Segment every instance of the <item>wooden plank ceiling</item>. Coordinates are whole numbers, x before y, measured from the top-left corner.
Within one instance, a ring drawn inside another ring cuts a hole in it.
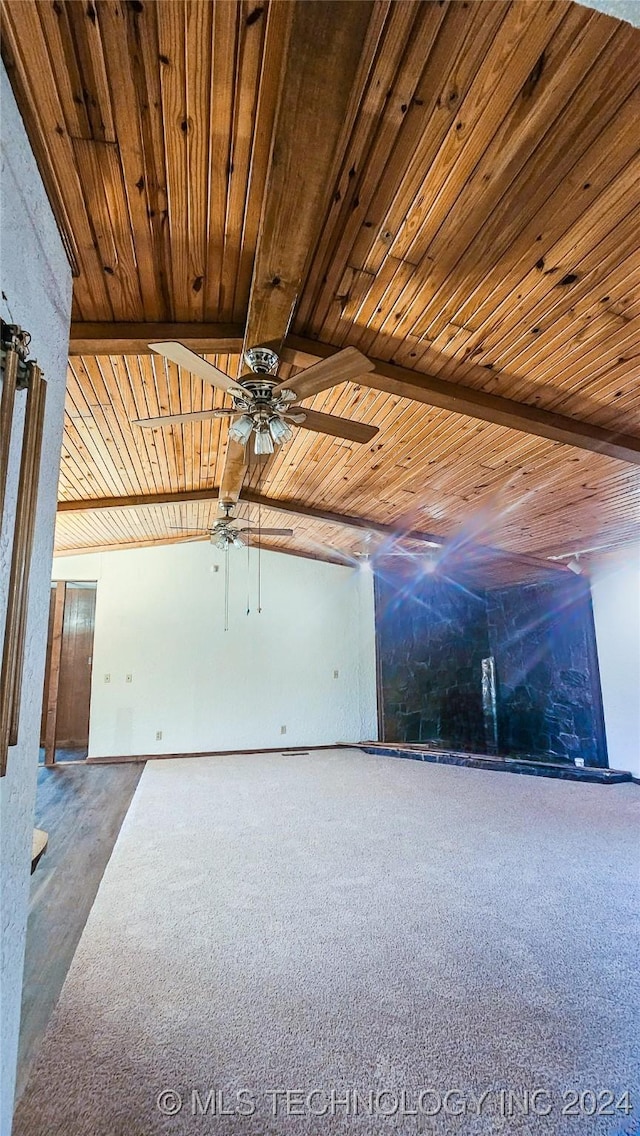
[[[322,179],[316,232],[306,252],[301,288],[294,287],[292,334],[336,346],[354,345],[372,358],[604,428],[640,439],[640,318],[639,193],[640,31],[617,20],[562,0],[482,3],[375,0],[359,7],[364,29],[346,112],[336,127],[336,153],[316,153],[302,109],[287,108],[294,157],[288,178]],[[276,272],[273,227],[264,233],[265,186],[278,185],[281,137],[272,149],[283,75],[296,45],[290,39],[294,4],[184,0],[76,3],[13,0],[3,8],[3,54],[75,271],[75,322],[221,324],[220,343],[235,353],[209,357],[230,375],[238,375],[245,324],[259,311],[252,282],[257,253]],[[640,465],[365,386],[365,377],[315,396],[307,405],[376,425],[380,434],[364,447],[301,430],[267,462],[250,468],[246,486],[264,496],[519,553],[557,555],[595,543],[615,546],[639,536]],[[216,489],[220,485],[227,426],[219,420],[141,432],[130,419],[224,405],[224,396],[125,339],[108,354],[71,357],[59,497],[66,502]],[[215,500],[60,512],[57,539],[59,552],[184,540],[178,526],[209,525],[215,517]],[[361,552],[363,533],[309,516],[297,516],[294,538],[268,541],[270,546],[330,558]],[[264,508],[263,524],[289,524],[294,517]],[[296,215],[289,216],[277,239],[296,242]],[[314,82],[332,89],[334,56]]]

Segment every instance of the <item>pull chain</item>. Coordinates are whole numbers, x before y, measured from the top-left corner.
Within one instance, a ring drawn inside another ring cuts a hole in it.
[[[225,575],[224,598],[224,630],[226,633],[229,629],[229,545],[227,542],[224,554],[225,558]]]
[[[250,616],[250,546],[251,534],[247,532],[247,603],[246,614]],[[249,484],[251,484],[252,464],[252,458],[251,447],[249,443],[248,450],[248,458],[247,463]],[[249,506],[247,510],[247,527],[250,527],[251,515],[251,507]]]
[[[261,530],[262,526],[261,524],[262,506],[260,502],[258,505],[258,613],[262,613],[261,600]],[[261,481],[262,470],[260,468],[258,484],[258,492],[261,493],[262,486]]]
[[[250,615],[250,548],[249,537],[247,540],[247,605],[246,612],[247,616]]]

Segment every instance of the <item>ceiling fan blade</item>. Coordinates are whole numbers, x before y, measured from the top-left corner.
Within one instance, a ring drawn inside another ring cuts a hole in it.
[[[230,408],[225,408],[206,411],[188,412],[181,414],[170,415],[145,419],[133,419],[131,423],[143,428],[154,428],[166,426],[174,424],[205,421],[212,418],[224,417],[238,413]]]
[[[274,528],[264,528],[264,527],[257,530],[240,530],[248,533],[252,537],[259,537],[268,536],[276,537],[294,536],[294,529]]]
[[[151,349],[219,389],[245,397],[247,392],[234,380],[229,377],[221,370],[178,342],[160,342],[149,344]]]
[[[246,447],[228,438],[224,466],[219,493],[219,509],[225,505],[234,504],[238,501],[247,467],[247,460]]]
[[[304,429],[327,434],[359,443],[368,443],[378,432],[378,428],[366,424],[304,408],[300,408],[304,413],[305,419],[300,425]]]
[[[209,533],[211,530],[207,528],[194,527],[188,526],[179,526],[169,525],[169,529],[177,531],[186,532],[190,532]]]
[[[373,370],[375,365],[355,347],[347,347],[333,355],[318,362],[287,381],[279,383],[274,389],[274,396],[282,389],[289,389],[294,391],[300,400],[307,398],[333,386],[349,380],[355,380],[363,374]]]

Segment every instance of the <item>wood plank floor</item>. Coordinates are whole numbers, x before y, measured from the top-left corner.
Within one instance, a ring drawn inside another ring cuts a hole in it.
[[[64,748],[60,747],[56,747],[55,754],[55,759],[56,763],[74,761],[85,761],[87,757],[88,751],[86,744],[84,747]],[[41,747],[39,753],[39,763],[44,765],[45,757],[45,748]]]
[[[62,987],[105,869],[144,766],[139,763],[92,767],[81,764],[39,769],[35,817],[35,825],[49,833],[48,849],[32,877],[26,946],[16,1096],[16,1102],[24,1089],[31,1065]]]

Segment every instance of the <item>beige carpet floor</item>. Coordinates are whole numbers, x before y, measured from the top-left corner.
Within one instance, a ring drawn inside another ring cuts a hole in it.
[[[640,1112],[640,959],[638,929],[640,787],[585,785],[370,756],[351,750],[326,750],[304,756],[262,755],[149,762],[139,783],[17,1113],[13,1136],[154,1136],[161,1133],[281,1136],[403,1133],[598,1136],[637,1131]]]

